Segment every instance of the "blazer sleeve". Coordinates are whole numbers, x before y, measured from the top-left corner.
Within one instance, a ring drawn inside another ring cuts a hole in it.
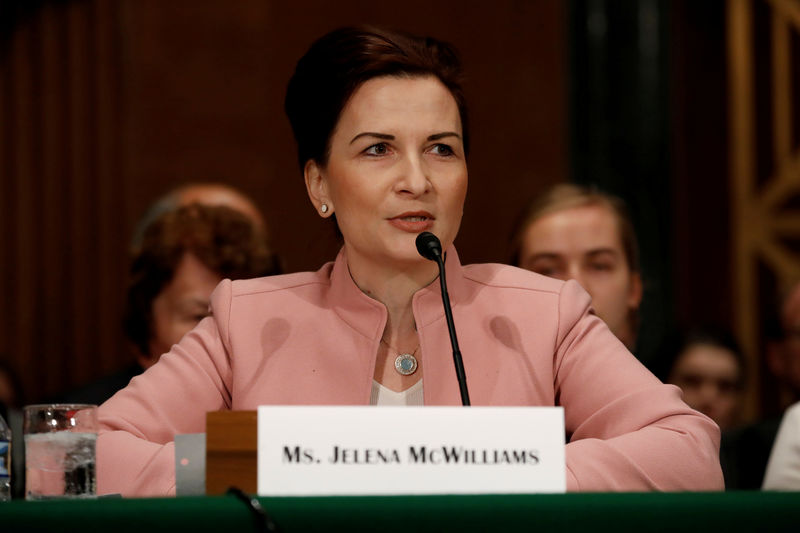
[[[212,315],[204,319],[154,365],[101,406],[98,413],[100,429],[97,444],[97,488],[99,494],[121,494],[125,496],[156,496],[175,495],[174,438],[176,434],[205,432],[206,412],[230,408],[231,402],[230,386],[232,377],[228,345],[224,340],[230,313],[231,289],[230,280],[224,280],[212,295]]]
[[[724,485],[719,459],[719,429],[713,421],[688,407],[682,400],[680,388],[662,383],[642,365],[635,358],[591,310],[589,296],[575,281],[564,283],[559,299],[559,320],[555,362],[556,402],[564,407],[566,429],[569,441],[566,447],[567,487],[569,491],[722,490]]]
[[[800,490],[800,402],[789,408],[782,419],[768,462],[763,484],[763,490],[789,490],[793,491]]]

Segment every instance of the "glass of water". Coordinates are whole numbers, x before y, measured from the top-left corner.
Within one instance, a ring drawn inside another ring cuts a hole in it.
[[[58,498],[95,498],[96,491],[95,446],[98,428],[96,405],[80,404],[45,404],[25,406],[24,411],[24,433],[26,464],[26,500],[36,500]]]

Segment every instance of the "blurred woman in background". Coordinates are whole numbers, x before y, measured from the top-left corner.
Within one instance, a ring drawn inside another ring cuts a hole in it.
[[[595,189],[572,184],[559,184],[544,192],[531,203],[517,227],[512,242],[512,264],[543,275],[563,280],[574,279],[591,295],[594,310],[630,351],[635,349],[638,325],[638,312],[643,293],[636,238],[631,220],[626,207],[620,199]]]
[[[717,423],[722,431],[731,429],[740,423],[745,381],[744,358],[738,344],[730,333],[708,328],[691,330],[666,343],[667,348],[661,362],[666,368],[662,375],[663,381],[679,386],[683,392],[683,399],[691,407],[705,414]]]

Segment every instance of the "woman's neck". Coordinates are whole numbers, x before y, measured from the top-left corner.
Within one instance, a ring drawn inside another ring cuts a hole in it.
[[[387,341],[399,336],[404,337],[415,328],[412,306],[413,295],[419,290],[434,281],[438,275],[438,268],[435,263],[421,259],[417,262],[388,267],[365,259],[355,254],[348,254],[348,267],[352,278],[361,291],[385,305],[389,316],[385,336]]]

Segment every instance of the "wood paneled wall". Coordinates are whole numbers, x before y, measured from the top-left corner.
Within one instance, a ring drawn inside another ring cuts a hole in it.
[[[22,13],[9,34],[3,36],[0,121],[0,220],[4,231],[0,231],[0,296],[3,305],[0,314],[0,351],[13,362],[22,377],[27,400],[37,400],[114,368],[125,354],[116,321],[123,296],[126,252],[126,216],[130,203],[120,174],[121,120],[119,48],[116,6],[109,2],[46,3]]]
[[[764,343],[764,315],[777,312],[777,294],[800,282],[800,115],[796,111],[800,105],[800,2],[796,0],[730,0],[728,5],[729,115],[731,120],[730,139],[730,174],[733,247],[732,251],[733,279],[732,292],[737,303],[733,310],[736,329],[750,357],[749,391],[760,412],[780,412],[795,395],[780,398],[781,389],[767,368]]]
[[[800,0],[710,0],[702,2],[673,1],[672,42],[672,150],[674,209],[673,244],[677,318],[683,324],[715,324],[729,327],[741,344],[747,361],[747,384],[746,419],[778,414],[785,406],[778,383],[767,367],[765,329],[778,312],[778,292],[800,275],[800,158]]]
[[[77,0],[63,1],[12,2],[0,41],[0,300],[0,351],[13,361],[22,375],[28,401],[38,401],[121,366],[129,359],[119,325],[126,273],[126,248],[135,221],[154,198],[177,185],[192,181],[224,181],[245,190],[263,208],[287,270],[311,269],[331,258],[337,247],[331,229],[317,218],[307,200],[295,160],[295,147],[282,108],[285,86],[297,59],[316,37],[337,26],[371,22],[453,41],[461,51],[468,75],[466,90],[472,118],[473,153],[470,158],[470,190],[458,246],[465,261],[503,261],[513,221],[523,204],[545,185],[566,179],[566,23],[561,2],[502,0],[482,2],[408,0],[400,3],[241,0],[237,1]]]

